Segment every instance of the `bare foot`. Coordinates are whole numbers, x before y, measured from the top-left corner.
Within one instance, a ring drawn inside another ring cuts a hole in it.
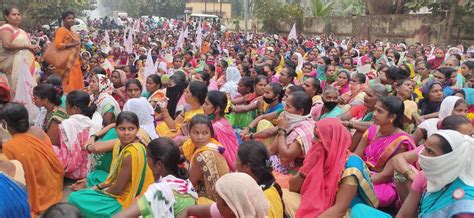
[[[82,179],[75,182],[75,183],[70,186],[72,191],[76,191],[87,188],[86,179]]]

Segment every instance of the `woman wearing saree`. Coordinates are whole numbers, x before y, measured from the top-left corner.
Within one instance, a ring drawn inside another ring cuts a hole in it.
[[[472,138],[454,130],[439,130],[430,137],[425,145],[425,147],[419,154],[419,162],[423,171],[416,176],[413,182],[411,191],[405,203],[397,216],[398,217],[418,216],[423,218],[428,217],[472,217],[474,213],[474,183],[472,179],[474,175],[472,171],[474,165],[471,159],[473,151],[474,142]],[[417,199],[421,200],[419,206],[415,203]]]
[[[207,93],[207,87],[205,83],[200,81],[192,81],[185,90],[183,94],[185,100],[189,107],[184,109],[182,113],[174,119],[172,119],[167,108],[163,105],[160,106],[163,117],[163,121],[158,124],[156,128],[156,132],[161,136],[165,136],[173,138],[180,144],[183,143],[180,138],[189,136],[188,124],[193,117],[198,114],[205,114],[202,108],[202,104],[204,103]]]
[[[350,214],[351,208],[359,204],[363,204],[373,207],[378,207],[378,201],[375,195],[368,171],[366,166],[360,157],[350,154],[347,150],[351,144],[351,135],[338,119],[332,118],[327,118],[316,122],[317,129],[314,129],[316,140],[307,155],[303,164],[298,173],[291,178],[289,190],[284,190],[283,196],[288,214],[294,217],[342,217]],[[316,202],[312,199],[318,199]]]
[[[21,14],[17,8],[6,8],[4,11],[4,16],[8,22],[0,27],[0,71],[6,74],[6,78],[11,89],[10,91],[14,98],[18,78],[21,58],[23,58],[27,65],[32,76],[33,76],[35,68],[35,58],[33,52],[39,51],[39,46],[31,44],[30,38],[26,32],[19,28],[21,21]]]
[[[336,80],[332,85],[334,87],[338,90],[340,95],[342,95],[350,91],[351,75],[349,71],[345,69],[341,69],[338,74]]]
[[[234,171],[234,164],[236,156],[237,150],[239,146],[236,134],[228,121],[224,116],[228,101],[226,96],[223,92],[219,91],[210,91],[208,94],[203,106],[204,113],[211,118],[214,131],[217,140],[224,146],[225,150],[223,154],[231,171]]]
[[[102,119],[98,113],[95,113],[96,109],[95,104],[91,103],[90,97],[86,92],[80,91],[74,91],[69,93],[66,100],[66,111],[70,116],[69,118],[64,120],[60,125],[60,145],[56,146],[53,146],[56,155],[63,165],[65,169],[65,177],[73,179],[85,179],[89,171],[89,167],[88,165],[89,159],[87,151],[83,148],[90,137],[95,135],[102,127]]]
[[[152,141],[147,147],[147,161],[148,165],[152,171],[155,179],[155,183],[151,184],[148,189],[139,200],[126,210],[125,210],[116,217],[136,217],[140,215],[146,218],[161,217],[176,217],[188,207],[194,205],[198,196],[191,182],[188,178],[188,172],[184,166],[185,159],[182,157],[179,149],[171,139],[164,137]],[[156,196],[160,193],[163,193],[162,198]]]
[[[196,204],[209,204],[213,201],[215,202],[218,197],[215,187],[217,180],[223,175],[229,172],[229,168],[226,163],[226,160],[222,154],[225,149],[218,141],[213,138],[214,133],[211,121],[206,115],[196,115],[191,120],[189,125],[190,131],[190,138],[182,145],[182,151],[186,159],[190,164],[189,171],[190,175],[189,178],[198,193],[199,197]]]
[[[373,118],[375,125],[370,126],[364,134],[360,142],[355,151],[355,153],[361,157],[373,173],[378,173],[382,172],[387,162],[396,154],[414,149],[416,145],[411,136],[403,131],[404,104],[398,97],[392,96],[383,97],[376,103]],[[391,179],[387,181],[382,181],[378,184],[374,184],[374,188],[381,207],[391,206],[397,199],[397,194],[394,182]]]
[[[439,112],[437,117],[435,118],[428,119],[419,124],[416,130],[413,135],[414,142],[421,145],[420,141],[428,139],[432,134],[438,130],[443,119],[449,116],[453,115],[457,115],[466,116],[468,108],[467,104],[465,100],[457,96],[448,96],[442,101]]]
[[[55,46],[59,50],[65,50],[60,53],[61,54],[57,53],[53,55],[61,56],[65,55],[66,51],[68,57],[66,63],[61,63],[61,66],[55,66],[58,74],[62,76],[64,92],[67,94],[75,90],[81,90],[84,86],[83,76],[81,68],[80,57],[80,47],[81,41],[78,35],[71,30],[71,28],[75,22],[75,15],[72,11],[63,12],[62,17],[63,26],[58,28],[55,34],[54,42],[51,46]]]
[[[364,104],[365,90],[367,86],[367,78],[364,74],[360,73],[355,73],[351,78],[349,87],[350,89],[349,91],[341,95],[339,101],[341,105],[343,105],[343,111],[347,111],[349,110],[351,106],[355,106]]]
[[[3,123],[0,128],[7,130],[13,137],[3,144],[2,151],[7,158],[11,160],[18,160],[23,167],[25,174],[26,184],[31,212],[31,215],[35,215],[45,210],[50,206],[62,200],[63,196],[63,183],[64,169],[61,163],[56,157],[51,147],[51,143],[48,136],[40,128],[34,127],[29,128],[28,113],[26,109],[23,105],[16,103],[10,103],[4,106],[0,114],[0,118]]]
[[[28,196],[23,183],[23,185],[12,179],[9,175],[5,173],[0,169],[0,187],[3,187],[0,191],[0,217],[9,217],[28,218],[32,216],[30,213],[30,207],[28,203]]]
[[[92,93],[91,97],[94,101],[94,103],[97,107],[97,112],[102,116],[103,120],[103,126],[106,126],[110,124],[114,123],[116,118],[120,112],[120,107],[116,100],[112,97],[111,93],[112,93],[113,86],[109,79],[105,75],[99,74],[95,74],[92,78],[90,86],[90,89]]]
[[[116,69],[111,73],[111,77],[110,79],[113,85],[112,97],[116,100],[120,107],[122,109],[124,105],[127,100],[127,96],[126,92],[125,87],[127,81],[127,77],[125,72],[122,70]]]
[[[314,122],[311,118],[310,113],[312,99],[303,91],[295,91],[287,99],[284,111],[278,118],[278,126],[277,135],[269,147],[270,154],[274,155],[269,159],[273,162],[274,171],[273,173],[276,179],[276,182],[283,188],[287,188],[289,178],[296,173],[301,166],[303,161],[312,145]]]
[[[87,217],[98,217],[111,216],[132,205],[134,199],[143,193],[153,181],[153,175],[146,162],[146,150],[144,145],[140,143],[136,136],[139,129],[139,123],[138,118],[133,112],[121,112],[117,118],[116,126],[117,134],[119,139],[114,146],[112,164],[109,174],[105,182],[96,184],[88,189],[73,192],[69,197],[68,201],[80,210],[83,215]]]

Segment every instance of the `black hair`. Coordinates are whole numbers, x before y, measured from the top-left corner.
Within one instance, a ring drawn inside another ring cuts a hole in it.
[[[245,76],[241,78],[240,81],[244,87],[249,88],[251,93],[252,91],[253,93],[254,86],[254,82],[252,78],[248,76]]]
[[[273,185],[282,199],[283,192],[280,186],[275,182],[275,178],[272,173],[272,164],[270,160],[270,155],[268,151],[266,146],[260,142],[252,140],[253,141],[247,141],[241,144],[238,149],[237,154],[241,164],[249,166],[252,173],[256,178],[258,184],[264,186],[264,188],[269,188]],[[283,200],[282,202],[283,208],[285,207]]]
[[[75,13],[69,10],[64,12],[63,12],[61,16],[61,17],[63,20],[67,18],[68,16],[73,15],[75,18]]]
[[[260,142],[256,141],[246,141],[239,146],[237,153],[239,159],[241,164],[249,166],[258,183],[259,184],[263,184],[268,185],[274,183],[275,179],[272,173],[272,165],[270,159],[270,155],[268,151],[266,146]]]
[[[467,66],[469,70],[473,70],[474,68],[474,61],[465,61],[463,64]]]
[[[350,60],[350,66],[353,67],[353,59],[350,57],[346,57],[348,58],[344,58],[342,61],[343,64],[345,60]]]
[[[129,122],[135,125],[136,125],[137,128],[140,128],[139,120],[137,115],[133,112],[127,111],[122,111],[117,117],[116,122],[116,126],[118,126],[123,123],[125,122]]]
[[[215,72],[215,66],[212,64],[207,64],[207,65],[209,69],[210,70],[208,71]]]
[[[255,84],[256,85],[257,84],[261,81],[263,80],[267,81],[267,77],[263,75],[258,75],[255,79],[254,85]]]
[[[183,167],[179,167],[179,165],[184,163],[186,160],[184,156],[182,156],[178,147],[172,139],[165,137],[161,137],[153,140],[148,144],[147,149],[148,150],[147,154],[152,160],[154,164],[158,161],[162,161],[161,162],[170,174],[184,180],[188,179],[189,175],[187,170]]]
[[[125,88],[128,89],[128,87],[132,84],[134,84],[138,86],[141,92],[143,89],[141,82],[137,79],[131,79],[133,80],[128,80],[126,83]]]
[[[160,76],[156,74],[151,74],[153,75],[149,75],[147,78],[147,79],[151,79],[153,82],[154,83],[158,85],[158,89],[160,89],[162,85],[161,78]]]
[[[388,80],[389,79],[390,79],[394,81],[394,82],[400,80],[406,79],[409,78],[410,75],[409,74],[407,71],[398,67],[393,66],[388,68],[386,76]]]
[[[274,95],[278,95],[278,102],[282,102],[281,101],[284,95],[284,90],[282,86],[280,85],[282,84],[276,83],[269,83],[268,86],[270,86],[272,91]]]
[[[384,96],[379,99],[379,101],[383,104],[383,108],[387,110],[389,115],[393,115],[392,114],[396,115],[396,117],[393,123],[394,126],[403,129],[403,123],[404,113],[405,109],[404,104],[401,100],[401,99],[395,96]]]
[[[293,100],[292,105],[294,107],[298,110],[303,109],[303,115],[307,115],[310,113],[312,106],[312,99],[304,90],[302,91],[295,91],[291,93],[291,96],[293,96]]]
[[[61,105],[62,101],[61,99],[63,92],[61,88],[62,87],[55,86],[48,84],[41,84],[33,88],[33,95],[38,97],[42,99],[46,99],[50,102],[57,106]]]
[[[204,104],[206,96],[207,96],[208,89],[206,83],[205,83],[201,81],[191,81],[189,84],[189,89],[192,96],[196,98],[201,105]]]
[[[62,86],[62,81],[61,77],[55,74],[51,74],[53,75],[49,75],[45,83],[55,86],[63,87]]]
[[[42,217],[47,218],[57,218],[64,217],[77,218],[81,218],[83,217],[79,209],[72,205],[66,202],[59,202],[49,207],[42,215]]]
[[[470,124],[471,124],[471,122],[467,117],[459,115],[452,115],[447,117],[446,117],[442,120],[440,129],[446,129],[453,130],[457,131],[461,125]]]
[[[191,130],[193,126],[197,125],[198,124],[204,124],[208,126],[210,130],[211,136],[214,136],[214,131],[211,120],[208,116],[201,114],[197,114],[199,115],[195,115],[191,120],[189,124],[189,129]]]
[[[225,111],[228,102],[226,94],[220,91],[214,90],[208,92],[207,97],[209,101],[215,107],[219,107],[220,109],[219,115],[220,114],[222,117],[225,113]]]
[[[419,60],[415,62],[415,67],[420,64],[423,64],[428,70],[431,69],[431,65],[425,60]]]
[[[323,61],[325,65],[329,65],[331,61],[328,57],[324,56],[320,58],[323,60]]]
[[[95,74],[107,75],[106,70],[104,68],[100,67],[96,67],[92,69],[92,72]]]
[[[197,72],[197,74],[199,74],[206,85],[209,86],[210,82],[210,80],[211,78],[209,73],[204,71],[200,71],[202,72]]]
[[[29,123],[29,117],[28,112],[24,105],[15,102],[11,102],[3,106],[3,107],[0,113],[0,120],[5,120],[8,128],[12,129],[17,132],[22,133],[26,132],[28,131],[30,126]]]
[[[448,81],[449,83],[451,75],[456,72],[456,69],[449,67],[440,67],[442,68],[437,68],[436,71],[437,71],[444,75],[447,83]]]
[[[301,86],[300,86],[295,85],[291,86],[287,88],[291,93],[299,91],[305,91],[303,87]]]
[[[93,115],[96,110],[96,105],[92,102],[88,93],[80,90],[76,90],[71,92],[67,95],[66,101],[67,105],[71,106],[71,107],[75,106],[81,109],[83,115],[88,116],[86,117],[92,118]]]
[[[220,63],[225,70],[228,66],[228,62],[225,60],[220,60]]]
[[[322,93],[321,83],[319,79],[315,77],[312,77],[313,81],[312,79],[313,82],[311,84],[316,91],[315,95],[318,95]]]
[[[437,137],[440,142],[440,145],[439,145],[444,154],[446,154],[452,152],[453,150],[451,146],[447,140],[442,136],[435,133],[429,137]]]
[[[359,78],[358,79],[361,84],[364,84],[366,81],[366,75],[365,75],[361,73],[356,73],[351,77],[355,78]]]
[[[9,16],[13,9],[17,9],[18,11],[20,10],[16,7],[8,7],[3,10],[4,17],[5,17]]]

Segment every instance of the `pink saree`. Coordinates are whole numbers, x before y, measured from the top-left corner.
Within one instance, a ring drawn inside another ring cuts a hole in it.
[[[225,150],[223,154],[225,158],[230,170],[234,172],[234,163],[235,161],[238,148],[238,141],[236,135],[227,119],[223,118],[222,118],[214,122],[213,123],[214,133],[217,140],[224,146]]]
[[[396,133],[385,137],[376,137],[378,130],[378,125],[373,125],[368,128],[367,133],[368,135],[368,145],[365,150],[363,159],[371,171],[375,169],[382,169],[390,158],[394,156],[399,148],[403,145],[407,146],[407,150],[412,150],[417,146],[410,135],[404,132],[400,133]],[[395,185],[393,181],[388,182],[374,185],[374,189],[378,198],[380,203],[379,206],[382,207],[386,207],[392,205],[398,198]]]

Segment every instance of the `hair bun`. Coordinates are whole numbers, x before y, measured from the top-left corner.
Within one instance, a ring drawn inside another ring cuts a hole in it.
[[[179,157],[177,162],[178,164],[182,164],[182,163],[186,162],[186,159],[184,155],[180,155],[180,157]]]

